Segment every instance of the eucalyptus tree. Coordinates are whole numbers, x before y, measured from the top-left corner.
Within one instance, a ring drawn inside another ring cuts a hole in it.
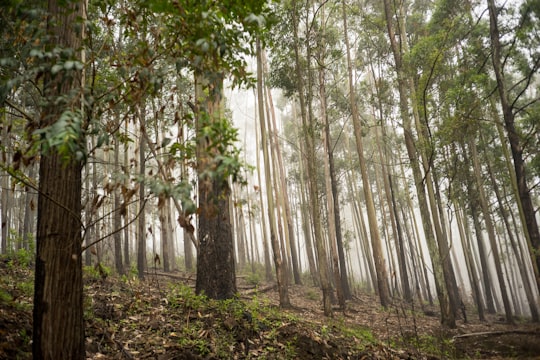
[[[508,50],[504,50],[504,43],[501,38],[506,33],[501,33],[499,21],[501,13],[507,9],[497,7],[494,0],[487,0],[489,16],[491,47],[491,57],[505,128],[513,159],[516,195],[523,223],[524,231],[531,248],[531,257],[535,259],[536,283],[540,291],[540,233],[532,194],[525,156],[529,151],[534,159],[538,159],[538,144],[537,135],[539,131],[537,117],[534,112],[538,99],[527,96],[528,91],[538,78],[538,70],[540,66],[540,58],[538,30],[538,20],[540,16],[540,9],[537,1],[525,1],[521,5],[517,28],[511,30],[510,35],[514,40],[508,45]],[[519,78],[513,81],[512,76],[511,72],[516,72]],[[532,147],[528,149],[530,142]]]
[[[414,133],[412,121],[409,111],[409,101],[412,105],[415,121],[418,125],[418,106],[413,78],[407,73],[403,58],[409,53],[409,40],[406,36],[406,19],[405,4],[401,4],[398,8],[393,8],[388,0],[384,0],[384,12],[386,20],[388,35],[394,57],[394,65],[397,76],[400,106],[400,113],[403,123],[405,143],[414,177],[423,227],[434,270],[436,288],[441,310],[441,322],[450,327],[455,327],[455,316],[456,308],[450,305],[451,298],[448,293],[450,288],[448,275],[449,271],[445,270],[444,258],[447,258],[440,246],[440,225],[436,227],[434,222],[438,211],[433,211],[434,205],[433,198],[428,199],[428,194],[424,184],[432,186],[429,174],[429,164],[424,164],[424,175],[420,166],[420,159],[426,162],[425,144],[420,143],[420,153],[417,152],[417,142],[414,138]],[[417,129],[417,136],[425,136],[425,130]],[[395,33],[399,34],[398,38]]]
[[[263,75],[262,51],[259,39],[257,42],[257,87],[258,111],[260,126],[262,153],[263,151],[266,198],[269,206],[267,210],[270,238],[270,244],[272,248],[279,294],[280,307],[291,307],[288,290],[288,277],[286,264],[284,255],[285,251],[278,241],[278,235],[276,227],[276,221],[274,197],[272,182],[273,177],[278,176],[270,171],[271,160],[269,156],[269,143],[267,127],[268,122],[264,110],[264,103],[263,88],[265,85],[263,82]]]
[[[364,193],[364,198],[366,202],[367,211],[370,235],[372,243],[374,261],[377,274],[377,284],[381,305],[385,307],[389,306],[391,302],[388,284],[388,275],[382,250],[381,238],[377,221],[375,207],[367,170],[362,135],[362,127],[356,97],[355,85],[353,81],[353,73],[351,51],[348,37],[347,18],[347,3],[343,0],[342,3],[342,17],[344,32],[344,39],[346,50],[348,77],[349,98],[356,145],[357,155],[358,155]]]
[[[82,95],[81,73],[82,68],[80,48],[84,30],[84,5],[82,1],[63,4],[51,0],[48,5],[47,26],[48,39],[40,53],[42,57],[50,57],[51,62],[46,64],[43,82],[43,92],[46,102],[37,126],[42,137],[39,178],[37,246],[35,273],[35,287],[33,321],[33,355],[35,359],[85,359],[81,243],[81,191],[82,187],[81,172],[86,151],[81,137],[83,117],[80,100]]]

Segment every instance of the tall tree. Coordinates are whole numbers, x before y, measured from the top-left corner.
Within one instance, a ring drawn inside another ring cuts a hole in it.
[[[221,160],[219,156],[224,154],[230,142],[229,123],[223,116],[221,99],[223,88],[223,74],[216,73],[211,77],[205,77],[197,73],[196,88],[196,96],[198,100],[197,123],[197,133],[198,143],[197,147],[199,215],[197,228],[198,238],[196,293],[205,293],[209,298],[219,299],[233,298],[237,291],[232,226],[233,225],[230,210],[230,189],[228,183],[228,173],[220,168]]]
[[[266,116],[264,111],[263,80],[263,71],[262,52],[260,40],[257,40],[257,87],[258,109],[261,138],[261,145],[263,153],[266,196],[268,209],[267,210],[268,219],[270,234],[270,244],[272,248],[279,294],[280,307],[291,307],[288,291],[288,278],[285,264],[283,258],[283,253],[277,238],[276,222],[274,198],[272,183],[272,174],[270,170],[269,146],[268,141]]]
[[[292,12],[292,20],[294,43],[295,72],[297,77],[297,88],[301,117],[302,125],[304,132],[305,152],[307,166],[306,169],[308,193],[313,229],[318,265],[320,284],[323,295],[323,307],[325,316],[332,316],[331,300],[332,294],[332,288],[329,273],[327,254],[322,233],[319,194],[317,179],[316,150],[315,142],[316,136],[316,123],[312,112],[311,97],[311,86],[304,86],[304,77],[302,64],[300,54],[300,46],[299,29],[300,23],[299,4],[294,2]],[[311,60],[309,43],[307,49],[307,59]],[[311,76],[308,69],[308,80],[311,81]],[[306,100],[305,93],[306,89],[308,95]]]
[[[437,212],[431,212],[424,184],[430,186],[431,179],[425,179],[420,168],[419,156],[413,135],[414,131],[409,110],[409,100],[412,104],[414,116],[418,124],[417,105],[413,79],[408,76],[402,59],[409,51],[406,34],[405,15],[405,4],[401,3],[396,11],[398,19],[398,37],[394,28],[394,12],[388,0],[384,0],[384,9],[388,34],[393,53],[398,84],[400,113],[403,122],[405,143],[414,178],[424,232],[433,266],[436,290],[441,310],[441,322],[450,327],[455,327],[455,313],[451,306],[448,293],[447,278],[444,263],[444,258],[449,253],[440,254],[441,250],[434,229],[441,228],[436,226],[432,220],[432,215],[437,217]],[[431,203],[432,209],[435,204]]]
[[[524,219],[524,230],[531,247],[531,256],[535,259],[536,283],[540,291],[540,233],[536,216],[536,212],[531,198],[530,189],[528,184],[527,173],[523,156],[523,145],[515,123],[515,106],[519,96],[525,92],[526,88],[522,90],[516,98],[512,99],[505,79],[504,58],[503,49],[500,38],[498,19],[498,15],[499,11],[495,4],[495,0],[487,0],[490,22],[491,58],[496,79],[500,105],[501,105],[505,127],[513,158],[515,178],[517,183],[518,198],[518,204],[523,215]],[[537,71],[540,66],[540,57],[537,53],[535,58],[533,58],[533,63],[528,72],[525,83],[528,87],[532,77]]]
[[[64,65],[60,68],[51,67],[44,75],[43,85],[46,101],[39,124],[46,138],[53,139],[59,135],[56,131],[72,132],[74,143],[61,143],[56,146],[51,146],[51,142],[42,142],[40,163],[37,232],[37,249],[35,271],[35,286],[33,320],[33,359],[85,359],[85,349],[83,313],[83,297],[81,243],[81,191],[82,185],[81,174],[85,142],[81,130],[82,117],[80,101],[82,95],[81,82],[81,66],[66,66],[79,64],[82,35],[85,24],[82,20],[84,13],[84,1],[64,1],[49,0],[48,5],[47,29],[48,41],[45,45],[45,50],[50,51],[54,48],[62,48],[67,58],[58,57],[56,65]]]
[[[357,151],[360,165],[364,195],[366,203],[369,227],[372,245],[374,261],[377,274],[377,284],[381,305],[385,307],[389,306],[391,302],[390,293],[388,285],[388,277],[384,257],[382,250],[382,244],[377,221],[375,207],[371,189],[371,185],[368,178],[367,167],[364,152],[362,133],[362,126],[356,100],[356,92],[353,80],[353,73],[350,47],[347,30],[347,10],[346,1],[342,0],[342,11],[347,63],[348,75],[349,99]]]

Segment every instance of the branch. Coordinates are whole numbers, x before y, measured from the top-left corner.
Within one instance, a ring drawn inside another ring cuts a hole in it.
[[[32,122],[35,122],[35,119],[27,113],[17,105],[9,100],[10,99],[6,99],[4,100],[6,104],[21,114],[23,117]]]
[[[50,201],[57,206],[67,212],[72,216],[77,219],[82,229],[85,230],[85,227],[80,216],[75,213],[62,204],[57,201],[48,195],[39,190],[39,186],[31,182],[31,179],[27,178],[24,178],[19,174],[12,168],[0,162],[0,169],[4,170],[9,175],[13,178],[37,192],[39,197],[43,197]]]
[[[511,108],[514,108],[515,105],[518,100],[525,92],[528,88],[532,80],[533,76],[537,71],[539,66],[540,66],[540,58],[539,56],[536,60],[529,73],[525,78],[526,79],[526,83],[522,90],[519,93],[514,100],[511,105]],[[522,82],[520,80],[520,82],[518,84]]]
[[[526,335],[538,335],[540,331],[534,330],[502,330],[500,331],[494,331],[480,332],[457,335],[456,335],[452,337],[452,341],[455,341],[457,339],[474,337],[491,336],[499,336],[511,334]]]
[[[150,140],[145,127],[141,127],[141,131],[147,143],[150,150],[154,156],[155,159],[158,164],[158,171],[160,172],[164,179],[168,179],[171,177],[165,171],[165,167],[159,158],[154,143]],[[199,249],[199,244],[192,230],[181,224],[179,225],[186,230],[189,235],[190,239],[194,245],[197,250]],[[181,207],[176,198],[172,197],[175,207],[181,217],[184,213],[185,214]],[[189,102],[188,105],[191,106]]]
[[[108,234],[99,238],[91,243],[86,245],[82,247],[81,252],[82,253],[83,252],[94,245],[104,240],[118,232],[122,231],[123,230],[137,220],[142,212],[145,210],[145,205],[148,200],[148,198],[146,198],[143,203],[139,210],[139,211],[134,218],[123,226]],[[84,239],[84,238],[86,234],[86,230],[85,233],[82,238]]]

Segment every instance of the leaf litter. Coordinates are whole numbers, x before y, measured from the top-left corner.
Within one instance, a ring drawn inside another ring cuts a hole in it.
[[[155,274],[142,281],[131,279],[85,277],[85,311],[87,359],[155,359],[159,360],[184,359],[440,359],[467,358],[500,359],[509,358],[536,358],[540,352],[540,330],[538,325],[522,322],[517,325],[506,325],[494,314],[484,323],[470,318],[468,323],[459,320],[457,329],[443,329],[438,320],[436,308],[428,305],[417,305],[396,301],[387,310],[380,307],[375,296],[361,293],[348,302],[345,310],[334,308],[334,318],[324,318],[316,288],[305,286],[290,286],[290,297],[294,307],[290,309],[279,309],[277,289],[270,284],[253,289],[239,277],[239,289],[243,289],[237,299],[222,301],[211,300],[194,294],[192,276],[161,276]],[[33,278],[32,271],[0,260],[0,359],[31,359],[32,309],[32,293],[16,285]]]

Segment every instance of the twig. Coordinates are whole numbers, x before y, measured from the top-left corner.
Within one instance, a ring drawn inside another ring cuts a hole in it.
[[[529,335],[539,335],[540,331],[538,329],[534,330],[508,330],[492,331],[482,332],[470,333],[458,335],[456,335],[452,337],[452,341],[455,341],[457,339],[474,337],[491,336],[498,336],[510,334]]]

